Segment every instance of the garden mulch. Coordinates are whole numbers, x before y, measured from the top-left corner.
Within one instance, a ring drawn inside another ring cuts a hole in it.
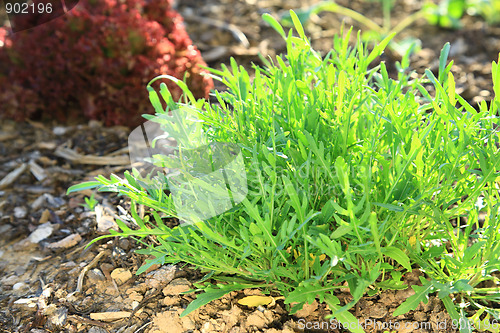
[[[90,240],[117,227],[115,221],[127,213],[129,203],[122,198],[105,193],[96,193],[99,203],[93,211],[83,208],[84,197],[92,195],[90,191],[65,196],[69,186],[101,174],[108,176],[112,173],[120,174],[129,168],[127,140],[130,129],[121,127],[105,128],[98,122],[71,124],[2,121],[0,128],[0,332],[205,332],[343,332],[323,318],[330,312],[324,304],[310,303],[292,317],[280,298],[266,306],[251,308],[239,304],[238,300],[257,291],[233,292],[183,318],[178,316],[195,296],[179,294],[192,288],[192,283],[203,277],[201,273],[185,265],[152,267],[148,272],[137,276],[135,272],[147,258],[133,252],[142,246],[131,239],[107,239],[85,248]],[[232,56],[249,69],[252,62],[259,63],[258,53],[273,56],[284,51],[284,44],[273,30],[262,23],[261,16],[264,12],[277,13],[305,5],[303,1],[255,0],[187,0],[178,3],[178,9],[186,19],[186,28],[210,66],[218,67]],[[412,57],[412,68],[420,75],[427,67],[436,70],[441,46],[448,41],[452,43],[451,54],[458,91],[473,104],[492,97],[491,61],[497,59],[500,48],[500,28],[488,26],[477,18],[465,17],[463,30],[444,30],[419,22],[403,33],[422,38],[422,50]],[[394,318],[391,313],[414,291],[410,289],[387,292],[371,297],[364,297],[352,311],[367,332],[397,331],[402,332],[426,332],[453,332],[452,323],[441,302],[433,296],[413,312]],[[331,38],[340,28],[341,18],[328,12],[314,19],[308,30],[314,46],[325,55],[331,47]],[[342,4],[381,20],[380,6],[376,2],[338,1]],[[420,1],[396,1],[394,23],[418,8]],[[419,270],[404,275],[407,285],[419,284]],[[351,300],[347,287],[338,292],[339,299],[345,304]],[[398,56],[388,52],[382,59],[391,67]],[[347,25],[356,23],[346,19]]]

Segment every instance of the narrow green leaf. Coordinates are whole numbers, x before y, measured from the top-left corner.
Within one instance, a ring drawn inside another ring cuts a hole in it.
[[[205,292],[199,295],[195,300],[191,302],[181,314],[180,317],[184,317],[192,312],[197,309],[209,303],[214,300],[218,299],[227,294],[233,291],[240,290],[244,289],[248,287],[247,285],[236,284],[232,285],[223,285],[219,284],[218,287],[220,288],[207,288]]]
[[[305,41],[307,40],[304,32],[302,24],[296,14],[293,10],[290,10],[290,15],[294,24],[294,26],[298,33],[301,38]]]
[[[347,311],[343,311],[339,313],[337,311],[342,307],[338,305],[340,301],[335,296],[327,294],[325,297],[325,301],[333,313],[338,313],[334,316],[338,321],[342,323],[343,327],[348,328],[350,332],[357,333],[363,333],[365,332],[360,324],[358,320],[354,315]]]
[[[75,185],[69,187],[66,194],[68,194],[84,190],[89,189],[93,189],[104,184],[98,181],[87,181],[89,182],[85,182]]]
[[[330,237],[332,239],[336,239],[341,237],[348,233],[352,230],[352,226],[348,225],[342,225],[333,231],[333,232]]]
[[[267,13],[266,13],[262,15],[262,17],[264,21],[271,25],[271,27],[275,30],[281,35],[283,39],[286,39],[286,35],[281,25],[280,24],[274,17]]]
[[[446,66],[446,64],[451,46],[449,42],[447,42],[443,47],[440,54],[439,63],[439,71],[438,75],[439,81],[440,82],[442,83],[444,79],[444,73]]]
[[[383,51],[394,37],[397,34],[393,33],[392,33],[381,41],[381,42],[377,44],[367,58],[367,65],[374,61],[377,57],[381,55]]]
[[[410,272],[412,270],[410,261],[408,256],[401,250],[395,247],[390,246],[392,247],[385,247],[381,250],[383,254],[395,260],[396,261],[406,269]]]
[[[433,283],[429,281],[422,286],[412,286],[416,293],[410,297],[405,301],[394,311],[393,316],[396,317],[403,314],[407,313],[416,309],[420,303],[420,302],[424,302],[426,305],[428,301],[428,294],[432,291],[433,287]]]
[[[374,202],[373,204],[381,207],[384,208],[388,209],[395,212],[403,212],[404,210],[404,208],[400,206],[398,206],[391,204],[380,203]]]

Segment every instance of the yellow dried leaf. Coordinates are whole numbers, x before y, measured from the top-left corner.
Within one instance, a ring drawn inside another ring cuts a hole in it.
[[[319,256],[320,262],[325,260],[326,256],[325,254],[322,254]],[[311,253],[310,252],[310,256],[313,261],[314,261],[316,257]]]
[[[255,295],[251,296],[248,296],[243,298],[238,301],[239,304],[248,306],[249,307],[256,307],[260,305],[266,305],[270,304],[273,300],[274,299],[270,296],[262,296]]]

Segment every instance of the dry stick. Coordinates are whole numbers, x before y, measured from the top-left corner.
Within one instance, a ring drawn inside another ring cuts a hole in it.
[[[25,171],[28,169],[28,165],[26,163],[22,163],[22,164],[8,174],[2,179],[0,181],[0,189],[2,189],[6,188],[12,184],[13,184],[16,179]]]
[[[151,320],[150,322],[148,322],[135,331],[134,333],[138,333],[142,330],[146,328],[146,326],[147,326],[153,323]]]
[[[60,146],[56,148],[54,154],[57,156],[65,159],[70,161],[74,163],[84,164],[101,165],[130,165],[130,160],[128,156],[114,156],[115,152],[107,156],[86,155],[80,154],[74,150],[70,148]]]
[[[99,326],[105,328],[109,326],[110,325],[109,323],[105,323],[98,321],[97,321],[83,317],[74,315],[71,315],[67,317],[70,320],[75,321],[86,324],[91,325]]]
[[[89,270],[95,266],[102,256],[106,255],[110,255],[112,251],[108,250],[105,250],[101,252],[86,266],[85,266],[79,276],[77,284],[77,289],[76,287],[75,294],[76,292],[80,293],[83,287],[83,280],[85,275],[88,271]]]

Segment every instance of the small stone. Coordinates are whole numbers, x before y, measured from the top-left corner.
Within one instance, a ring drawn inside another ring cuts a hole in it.
[[[6,234],[9,230],[13,228],[11,224],[3,224],[5,225],[0,225],[0,234]]]
[[[33,210],[37,210],[42,207],[43,204],[45,203],[46,199],[44,195],[41,195],[31,203],[31,207]]]
[[[53,128],[53,134],[59,136],[63,135],[67,132],[68,128],[67,127],[57,126]]]
[[[427,321],[427,315],[423,312],[421,312],[417,311],[413,313],[413,315],[414,319],[419,322],[423,322]]]
[[[176,266],[168,265],[156,270],[151,272],[146,275],[146,283],[149,288],[159,288],[164,286],[171,282],[175,278]]]
[[[119,291],[115,286],[111,285],[104,285],[101,287],[105,287],[104,291],[104,294],[111,296],[119,296]]]
[[[246,327],[249,328],[252,326],[257,327],[255,328],[261,329],[265,327],[268,320],[267,319],[261,311],[256,310],[247,317],[246,322]]]
[[[134,291],[128,295],[128,298],[132,300],[133,301],[141,302],[143,300],[144,296]]]
[[[15,291],[22,290],[20,289],[24,289],[28,286],[23,282],[17,282],[19,283],[15,283],[12,288]]]
[[[109,215],[105,215],[105,210],[103,206],[99,204],[95,207],[95,213],[97,225],[97,233],[102,234],[103,234],[109,233],[109,230],[114,229],[112,230],[118,231],[119,229],[118,225],[117,225],[113,216]]]
[[[157,314],[153,318],[153,326],[150,332],[155,333],[183,333],[185,332],[180,318],[176,311],[165,311]]]
[[[10,276],[5,276],[0,279],[0,281],[2,285],[13,286],[18,281],[18,277],[15,275],[8,275]]]
[[[120,268],[115,268],[111,273],[111,278],[112,278],[116,281],[118,285],[121,285],[128,281],[131,277],[132,279],[132,274],[128,269]]]
[[[29,241],[32,243],[38,243],[43,240],[50,236],[53,233],[54,229],[54,225],[53,225],[49,222],[47,222],[37,227],[28,237]]]
[[[27,209],[24,207],[15,207],[14,210],[14,217],[18,218],[22,218],[26,217],[27,213]]]
[[[124,238],[119,241],[119,245],[124,251],[128,251],[130,248],[130,242],[129,240]]]
[[[92,327],[88,330],[88,333],[106,333],[109,331],[107,331],[103,328],[96,326]]]
[[[236,325],[238,322],[241,315],[242,311],[239,307],[233,304],[231,308],[232,309],[222,311],[220,315],[221,317],[228,327],[232,327]]]
[[[183,278],[179,278],[179,279],[172,280],[162,291],[165,296],[174,295],[178,295],[182,293],[191,289],[191,284],[187,279]]]
[[[100,265],[100,269],[101,269],[106,278],[111,280],[111,276],[110,274],[114,267],[112,264],[106,263],[104,263]]]
[[[140,283],[136,285],[127,289],[125,293],[127,294],[131,294],[135,292],[140,294],[144,294],[149,289],[146,283]]]
[[[374,305],[370,307],[370,309],[369,313],[370,317],[378,319],[384,318],[387,315],[388,311],[387,307],[384,305],[379,303],[375,303]]]
[[[211,322],[210,321],[206,321],[208,322],[205,322],[201,329],[201,333],[209,333],[214,331],[214,328]]]
[[[267,309],[263,311],[264,316],[266,317],[269,322],[272,322],[273,320],[273,312],[269,310],[268,311]]]
[[[196,326],[192,319],[188,317],[182,317],[184,318],[180,318],[182,323],[182,325],[186,331],[188,331],[196,329]]]
[[[133,301],[131,305],[131,309],[134,310],[140,305],[140,302],[134,301]],[[138,314],[142,313],[143,309],[142,308],[138,310],[137,309],[136,314]]]
[[[59,266],[66,269],[77,267],[76,266],[78,265],[73,261],[70,261],[63,263]]]
[[[87,273],[88,281],[92,284],[96,284],[96,283],[105,281],[106,279],[104,275],[100,269],[96,268],[94,268]]]
[[[48,316],[48,324],[54,328],[61,328],[66,324],[68,312],[68,309],[64,307],[54,307],[54,309],[50,311],[46,311],[46,315]]]
[[[48,245],[48,248],[53,249],[64,249],[72,247],[76,245],[80,242],[82,238],[79,234],[73,234],[66,237],[59,241],[52,243]]]
[[[55,197],[48,193],[44,193],[36,199],[31,203],[31,207],[33,210],[37,210],[40,208],[46,203],[50,206],[54,208],[57,208],[65,204],[65,200],[59,197]]]
[[[180,301],[180,297],[176,296],[166,296],[163,300],[163,305],[168,306],[172,306],[178,304]]]

